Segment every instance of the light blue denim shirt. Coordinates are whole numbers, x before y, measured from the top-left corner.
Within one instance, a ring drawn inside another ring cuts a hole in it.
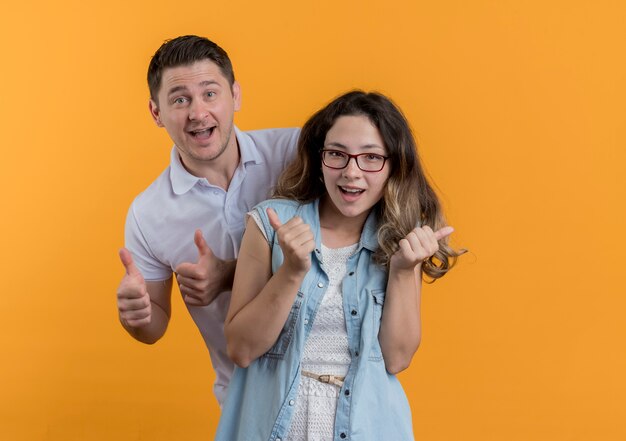
[[[266,213],[266,207],[273,207],[283,224],[295,216],[300,216],[313,230],[316,245],[310,270],[305,277],[280,335],[272,348],[246,368],[236,368],[229,387],[215,439],[219,441],[282,441],[287,435],[295,408],[301,371],[300,362],[306,341],[329,280],[322,266],[320,226],[317,201],[304,205],[288,200],[271,200],[263,202],[255,207],[262,220],[272,253],[272,272],[275,273],[282,263],[283,255]],[[348,260],[347,275],[342,283],[343,303],[349,348],[352,359],[338,399],[335,421],[334,439],[358,441],[404,441],[413,439],[410,407],[402,387],[396,377],[386,371],[378,338],[388,273],[372,261],[372,254],[377,248],[377,219],[372,211],[365,223],[357,249]]]

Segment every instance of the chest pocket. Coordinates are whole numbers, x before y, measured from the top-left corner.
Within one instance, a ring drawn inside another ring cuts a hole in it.
[[[374,361],[381,361],[383,358],[382,352],[378,338],[381,322],[384,302],[385,294],[385,290],[379,289],[371,291],[372,301],[372,335],[372,348],[370,353],[369,360]]]
[[[262,356],[271,359],[283,359],[284,356],[293,338],[295,332],[295,328],[302,304],[304,295],[300,290],[297,294],[284,326],[281,331],[275,344]]]

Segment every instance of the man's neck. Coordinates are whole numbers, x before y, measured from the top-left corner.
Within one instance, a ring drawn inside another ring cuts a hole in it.
[[[204,178],[212,185],[217,186],[227,191],[231,181],[238,166],[240,161],[240,153],[238,144],[235,137],[234,145],[229,146],[219,157],[209,161],[187,161],[179,155],[183,167],[191,174],[200,178]]]

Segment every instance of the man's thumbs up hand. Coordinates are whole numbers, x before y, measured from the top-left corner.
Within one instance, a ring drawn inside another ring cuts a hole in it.
[[[127,326],[135,328],[149,324],[151,320],[151,304],[145,281],[141,273],[134,263],[133,259],[130,253],[126,248],[122,248],[119,252],[120,259],[125,268],[126,272],[118,288],[117,295],[117,305],[120,318]]]
[[[225,262],[215,256],[205,240],[200,229],[197,229],[194,235],[194,241],[198,251],[198,259],[196,263],[185,262],[178,265],[175,270],[180,290],[184,297],[184,301],[189,305],[196,306],[202,306],[210,304],[225,288],[224,284]]]

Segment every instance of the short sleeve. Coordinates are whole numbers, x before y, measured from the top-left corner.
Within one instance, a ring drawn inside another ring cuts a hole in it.
[[[136,265],[141,272],[146,281],[159,281],[169,279],[172,275],[172,271],[170,267],[156,258],[142,231],[134,210],[134,205],[131,205],[127,215],[125,227],[125,246],[130,252]]]

